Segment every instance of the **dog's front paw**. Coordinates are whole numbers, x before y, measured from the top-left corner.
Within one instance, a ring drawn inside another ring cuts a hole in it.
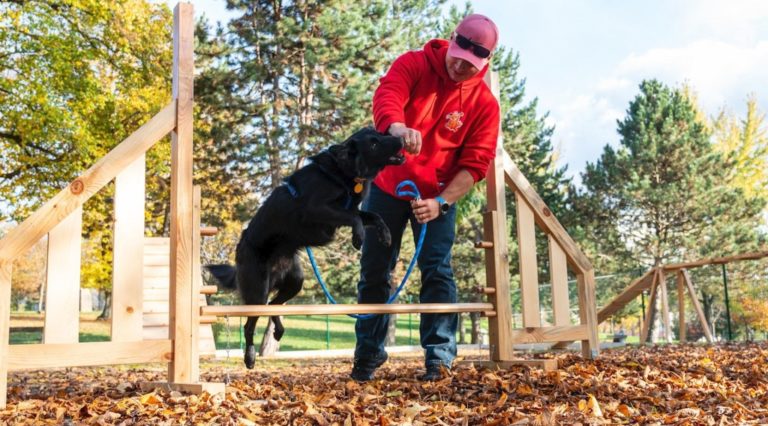
[[[388,228],[389,227],[384,226],[382,227],[377,227],[379,241],[384,245],[388,247],[391,246],[392,241],[391,234]]]

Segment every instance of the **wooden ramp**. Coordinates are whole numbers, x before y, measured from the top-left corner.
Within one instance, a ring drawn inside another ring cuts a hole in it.
[[[143,340],[163,340],[169,338],[168,329],[169,323],[170,239],[161,237],[145,237],[144,242],[144,251],[143,274],[144,278],[143,299]],[[199,350],[201,355],[215,355],[215,345],[212,327],[209,321],[199,324]],[[206,298],[204,294],[199,295],[200,306],[207,306]],[[201,279],[199,270],[196,276]]]

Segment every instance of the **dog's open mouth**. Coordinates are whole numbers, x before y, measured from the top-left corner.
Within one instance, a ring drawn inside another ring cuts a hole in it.
[[[402,153],[398,153],[396,154],[391,156],[387,159],[388,164],[393,165],[400,165],[404,163],[405,161],[405,157]]]

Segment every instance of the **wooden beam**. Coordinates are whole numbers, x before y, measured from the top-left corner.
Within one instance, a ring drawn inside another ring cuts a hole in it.
[[[19,225],[11,230],[0,242],[0,260],[12,260],[30,248],[54,227],[60,223],[94,194],[126,168],[175,127],[176,102],[174,101],[163,109],[148,122],[121,143],[51,199]]]
[[[193,85],[194,65],[193,61],[194,33],[193,6],[187,3],[178,3],[174,11],[173,97],[176,101],[176,126],[171,135],[171,189],[170,234],[171,243],[170,258],[170,336],[174,343],[173,358],[169,370],[169,382],[182,383],[193,383],[198,381],[198,377],[193,377],[193,346],[198,345],[193,339],[192,327],[198,327],[197,322],[192,322],[193,298],[198,296],[193,291],[193,232],[200,232],[193,227]]]
[[[458,303],[454,304],[444,303],[423,303],[421,304],[347,304],[325,305],[226,305],[204,306],[200,308],[200,314],[204,316],[264,316],[317,315],[371,314],[437,313],[483,312],[495,310],[491,303]]]
[[[582,340],[589,340],[588,331],[586,324],[579,325],[558,326],[544,327],[529,327],[513,330],[512,336],[514,344],[523,343],[531,343],[554,342]]]
[[[81,254],[82,228],[82,207],[78,207],[66,218],[51,230],[48,238],[44,326],[43,343],[77,343],[79,339],[79,321]]]
[[[571,324],[570,313],[570,306],[568,282],[567,271],[567,259],[564,252],[555,239],[549,234],[548,239],[549,252],[550,276],[552,287],[552,305],[554,326],[565,326]]]
[[[679,318],[678,316],[679,330],[679,342],[682,343],[686,342],[686,330],[685,305],[685,279],[682,270],[677,270],[676,277],[677,288],[678,308]]]
[[[144,227],[145,193],[145,155],[141,156],[115,178],[115,212],[113,260],[112,315],[111,341],[115,342],[120,341],[132,341],[142,334],[143,288]]]
[[[4,262],[0,260],[0,410],[5,409],[7,402],[7,376],[9,369],[8,355],[9,347],[10,315],[12,272],[12,262]]]
[[[540,311],[537,255],[536,251],[535,228],[534,212],[520,193],[516,191],[517,230],[519,259],[520,281],[523,323],[524,327],[537,327],[541,326]]]
[[[171,358],[171,340],[152,340],[150,341],[118,342],[102,342],[63,344],[38,344],[10,345],[8,358],[10,370],[37,369],[84,366],[98,366],[120,364],[137,364],[159,362],[169,362]]]
[[[489,299],[493,305],[496,315],[488,319],[489,328],[490,358],[495,361],[512,360],[514,353],[511,341],[512,320],[511,303],[509,287],[509,257],[507,225],[506,190],[504,183],[504,146],[503,133],[499,124],[495,156],[487,171],[486,180],[487,210],[484,216],[484,244],[480,244],[485,250],[486,286],[495,288],[495,293],[489,295]],[[498,101],[500,97],[500,88],[498,72],[487,72],[484,78],[484,82]]]
[[[631,282],[629,286],[624,289],[620,294],[598,312],[597,316],[598,324],[601,323],[621,309],[647,289],[651,287],[654,279],[654,269],[650,269],[645,274]]]
[[[699,319],[706,338],[709,343],[712,343],[714,340],[705,316],[702,309],[697,297],[696,298],[696,293],[687,270],[683,269],[682,271],[687,288],[695,310]]]
[[[503,156],[506,181],[514,190],[522,196],[535,212],[535,219],[540,228],[553,237],[564,250],[569,261],[578,272],[584,272],[593,268],[590,262],[550,210],[506,152],[504,151]]]
[[[199,313],[200,299],[205,300],[205,296],[199,294],[202,287],[201,252],[201,232],[199,232],[201,219],[201,189],[199,185],[193,186],[193,223],[192,244],[192,257],[193,267],[191,299],[192,308],[191,329],[192,335],[191,340],[192,344],[190,349],[191,353],[190,357],[192,361],[191,371],[191,377],[194,382],[198,382],[200,375],[199,355],[200,327],[201,317]]]
[[[662,309],[662,321],[664,328],[664,337],[667,342],[670,343],[672,338],[670,330],[669,305],[669,301],[666,280],[666,276],[662,268],[658,269],[659,276],[659,280],[658,284],[660,290],[659,295],[661,299]]]
[[[668,270],[688,269],[714,264],[722,264],[737,261],[752,260],[756,260],[768,257],[768,251],[760,251],[758,252],[754,252],[716,258],[701,259],[696,261],[670,264],[662,266],[664,270]]]

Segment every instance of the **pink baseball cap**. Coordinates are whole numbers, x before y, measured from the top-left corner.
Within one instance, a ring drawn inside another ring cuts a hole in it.
[[[463,59],[469,62],[479,70],[483,69],[490,59],[490,53],[496,48],[498,41],[498,29],[494,22],[489,18],[480,14],[472,14],[467,16],[459,23],[454,32],[450,42],[447,54],[453,57]],[[462,38],[457,42],[458,37]]]

